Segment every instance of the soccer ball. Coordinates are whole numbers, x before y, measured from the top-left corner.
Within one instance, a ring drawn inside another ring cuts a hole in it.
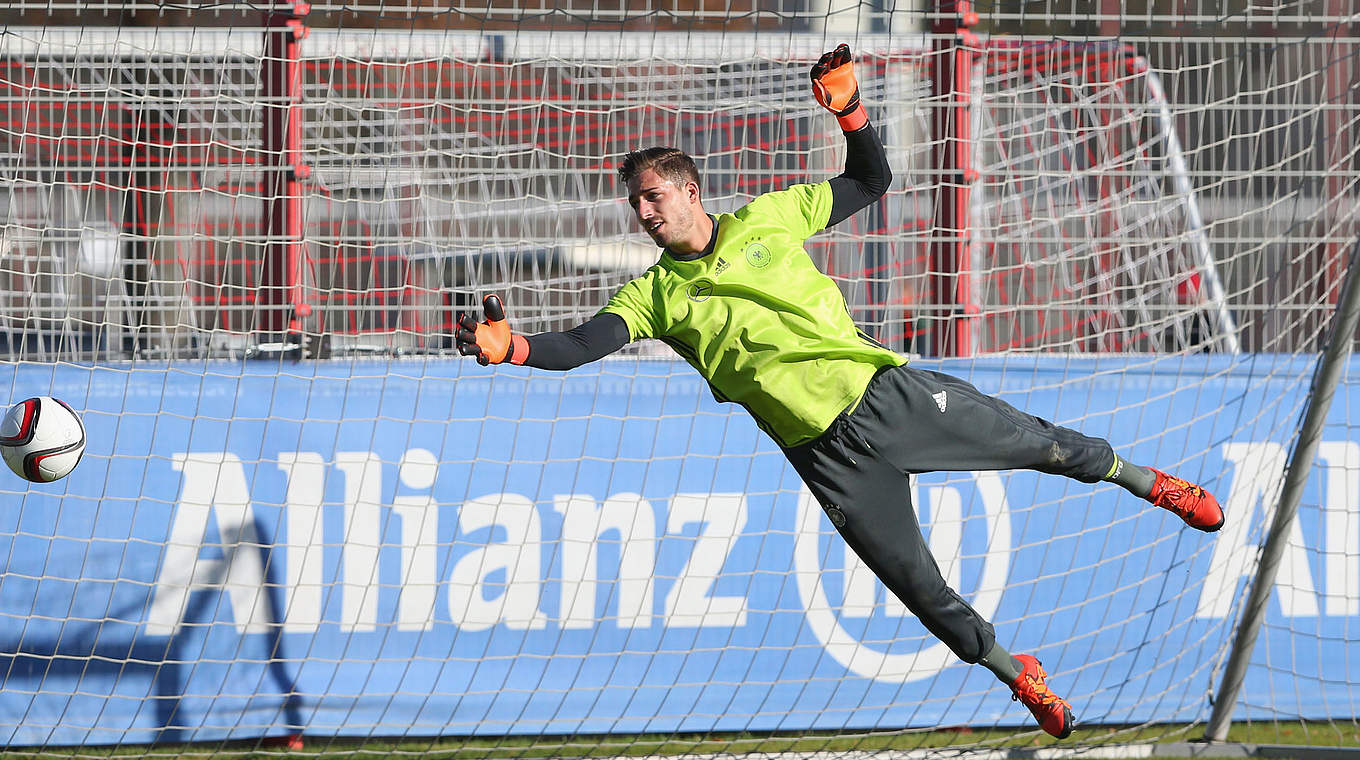
[[[20,402],[9,409],[0,425],[0,451],[5,461],[16,474],[32,482],[44,483],[58,480],[71,472],[80,460],[86,445],[85,429],[77,413],[66,403],[48,396],[40,396]]]

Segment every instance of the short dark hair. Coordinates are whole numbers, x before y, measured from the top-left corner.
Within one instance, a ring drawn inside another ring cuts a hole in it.
[[[699,184],[700,180],[697,168],[692,158],[681,150],[670,147],[653,147],[630,152],[626,155],[618,168],[618,177],[626,184],[647,169],[651,169],[663,178],[681,186],[688,182]]]

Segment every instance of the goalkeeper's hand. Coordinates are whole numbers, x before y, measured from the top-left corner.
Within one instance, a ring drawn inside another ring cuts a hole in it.
[[[506,319],[503,305],[499,296],[492,294],[483,298],[483,309],[487,321],[478,323],[471,314],[462,313],[458,315],[455,337],[458,350],[462,355],[475,357],[482,366],[507,362],[514,364],[523,364],[528,357],[529,349],[527,341],[524,337],[511,332]]]
[[[861,103],[850,50],[847,44],[841,44],[835,49],[822,55],[810,72],[813,93],[818,103],[835,115],[844,131],[853,132],[865,126],[868,121],[867,111]]]

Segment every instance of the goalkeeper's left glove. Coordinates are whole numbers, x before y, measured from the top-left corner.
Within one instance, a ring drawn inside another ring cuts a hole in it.
[[[861,103],[850,50],[847,44],[841,44],[835,49],[822,55],[810,72],[813,92],[818,103],[835,115],[844,131],[853,132],[865,126],[868,121],[867,111]]]
[[[511,332],[506,319],[503,305],[499,296],[491,294],[482,299],[486,321],[478,323],[472,315],[463,312],[458,315],[455,338],[457,348],[461,354],[474,356],[481,365],[508,362],[519,365],[524,363],[529,353],[528,342],[524,337]]]

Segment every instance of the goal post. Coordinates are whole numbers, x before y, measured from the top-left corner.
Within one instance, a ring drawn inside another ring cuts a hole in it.
[[[359,748],[566,756],[793,751],[1033,752],[1033,721],[985,671],[956,661],[849,552],[771,441],[664,346],[650,341],[567,373],[475,365],[453,350],[454,315],[500,292],[517,332],[569,329],[658,256],[636,228],[614,173],[624,153],[651,144],[677,145],[697,159],[707,207],[724,212],[789,183],[826,181],[843,168],[844,138],[808,93],[807,67],[839,40],[816,31],[844,6],[784,18],[695,9],[688,29],[635,30],[601,22],[556,28],[501,6],[445,12],[413,3],[327,29],[314,20],[371,7],[281,3],[242,26],[6,26],[0,42],[0,376],[15,398],[53,394],[85,415],[89,450],[75,474],[49,487],[0,481],[0,621],[0,738],[56,755],[74,746],[194,742],[206,754],[245,755],[262,736],[357,742]],[[883,344],[1050,420],[1110,439],[1122,454],[1206,484],[1226,505],[1225,531],[1204,537],[1108,484],[1089,486],[1031,473],[923,473],[909,494],[943,573],[1016,650],[1037,653],[1088,729],[1076,739],[1091,751],[1201,736],[1272,515],[1344,266],[1334,257],[1355,235],[1357,103],[1338,83],[1346,42],[1310,32],[1266,40],[1205,34],[1083,41],[1012,37],[1004,8],[921,32],[858,30],[852,40],[863,97],[888,150],[895,181],[881,202],[809,240],[808,254],[842,289],[855,320]],[[1286,542],[1259,652],[1246,664],[1235,714],[1247,722],[1292,717],[1345,726],[1360,672],[1345,651],[1360,612],[1358,455],[1348,419],[1360,396],[1343,378]]]

